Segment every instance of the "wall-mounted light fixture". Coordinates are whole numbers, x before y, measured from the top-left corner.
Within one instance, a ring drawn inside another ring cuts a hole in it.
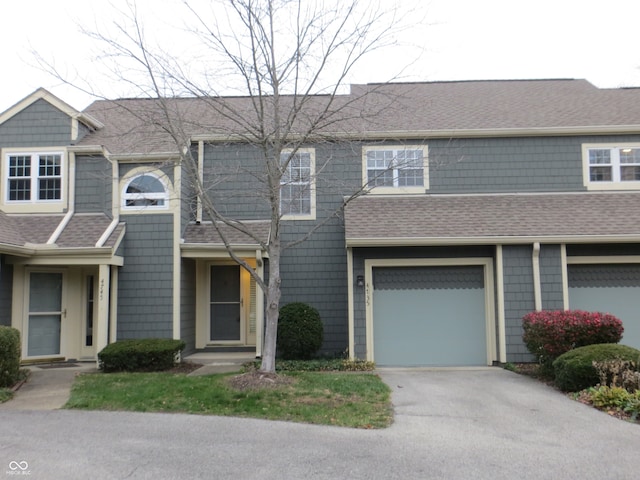
[[[356,285],[359,287],[364,287],[364,276],[360,275],[359,274],[356,278]]]

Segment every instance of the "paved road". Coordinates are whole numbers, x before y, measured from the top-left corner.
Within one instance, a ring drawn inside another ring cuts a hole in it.
[[[396,417],[394,425],[384,430],[368,431],[246,419],[184,415],[70,411],[0,411],[0,478],[26,478],[16,473],[27,464],[30,479],[227,479],[561,479],[637,479],[640,471],[640,426],[622,422],[571,400],[532,380],[498,369],[475,370],[384,370],[380,373],[393,389]]]

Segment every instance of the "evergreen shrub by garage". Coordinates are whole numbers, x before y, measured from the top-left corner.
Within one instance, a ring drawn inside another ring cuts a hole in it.
[[[20,339],[20,332],[12,327],[0,326],[0,388],[9,387],[18,382],[20,373],[21,348]]]
[[[565,353],[557,358],[553,363],[556,385],[564,391],[579,391],[597,385],[599,381],[599,376],[592,362],[602,362],[617,359],[633,362],[637,365],[640,360],[640,350],[627,346],[608,343],[592,345],[577,348]]]
[[[527,348],[541,364],[550,366],[555,359],[571,349],[593,344],[612,343],[617,343],[621,340],[624,329],[621,320],[610,314],[578,310],[533,311],[523,317],[523,340]]]
[[[279,314],[277,338],[277,352],[280,357],[287,360],[299,360],[310,359],[319,350],[322,345],[323,339],[323,325],[318,311],[314,308],[304,303],[298,302],[294,302],[281,307]]]
[[[123,371],[160,371],[170,369],[175,365],[177,356],[185,347],[185,342],[180,340],[151,338],[149,339],[141,339],[123,340],[107,345],[98,355],[100,369],[106,372]]]

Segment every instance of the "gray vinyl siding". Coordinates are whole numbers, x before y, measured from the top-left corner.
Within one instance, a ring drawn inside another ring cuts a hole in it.
[[[532,362],[533,358],[522,342],[522,317],[535,309],[533,285],[532,245],[523,246],[503,246],[503,255],[504,293],[505,316],[506,350],[507,361],[514,362]]]
[[[539,262],[540,266],[541,297],[543,310],[560,310],[564,309],[562,271],[561,250],[559,245],[541,245]]]
[[[33,147],[68,146],[71,140],[71,118],[41,98],[0,125],[0,147]]]
[[[118,339],[158,337],[163,338],[171,338],[173,334],[173,216],[169,214],[122,215],[121,219],[127,223],[127,229],[123,242],[126,255],[124,266],[120,268],[118,297],[119,301],[118,312]]]
[[[13,266],[5,263],[5,257],[0,255],[0,325],[7,326],[11,326],[12,294]]]
[[[434,139],[424,142],[429,146],[430,186],[429,193],[479,193],[584,191],[582,172],[582,143],[640,142],[640,135],[623,136],[535,137],[471,139]],[[407,140],[407,144],[416,144]]]
[[[110,216],[112,212],[111,206],[112,198],[112,171],[111,164],[105,159],[101,157],[93,157],[83,156],[76,159],[75,211],[79,213],[104,213]]]
[[[196,300],[195,296],[196,292],[196,282],[195,261],[192,259],[182,259],[181,264],[181,299],[180,312],[181,318],[180,333],[180,337],[186,344],[183,354],[188,354],[195,350],[196,332]]]

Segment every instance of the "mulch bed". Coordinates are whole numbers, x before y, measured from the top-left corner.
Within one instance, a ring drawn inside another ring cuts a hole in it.
[[[233,376],[228,379],[228,383],[231,388],[241,391],[252,390],[257,390],[267,388],[275,388],[280,386],[292,384],[295,380],[292,378],[287,376],[270,373],[266,373],[255,370],[245,373]]]

